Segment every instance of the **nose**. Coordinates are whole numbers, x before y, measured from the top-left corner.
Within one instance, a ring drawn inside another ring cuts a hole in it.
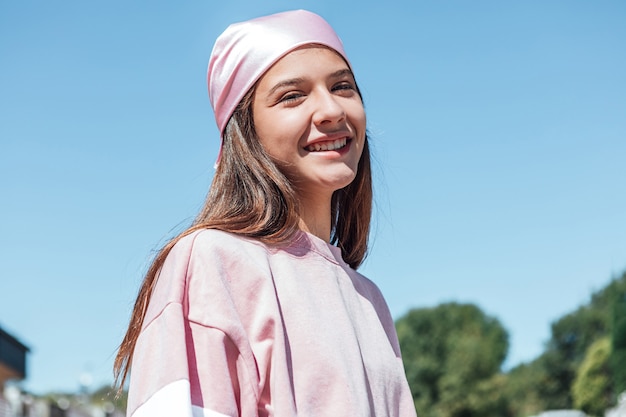
[[[315,102],[315,111],[313,117],[313,122],[317,125],[332,125],[340,122],[344,120],[346,116],[344,108],[341,104],[338,97],[334,95],[331,91],[325,90],[318,93],[317,99]]]

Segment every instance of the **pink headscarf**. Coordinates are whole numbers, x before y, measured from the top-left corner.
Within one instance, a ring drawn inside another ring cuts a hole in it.
[[[207,76],[210,100],[213,108],[217,124],[222,138],[227,123],[242,98],[255,83],[271,66],[288,53],[301,46],[309,44],[320,44],[334,49],[349,63],[341,41],[330,25],[318,15],[304,10],[296,10],[270,15],[231,25],[217,38],[210,58]]]

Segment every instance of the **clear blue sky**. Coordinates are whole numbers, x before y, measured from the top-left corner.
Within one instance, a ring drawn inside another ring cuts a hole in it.
[[[484,311],[499,318],[512,337],[507,367],[536,358],[549,336],[549,323],[580,305],[626,267],[626,8],[624,1],[352,1],[161,1],[53,2],[26,0],[0,2],[0,325],[31,347],[28,379],[22,386],[36,392],[77,389],[80,374],[92,374],[94,387],[110,380],[112,359],[126,325],[135,294],[153,250],[190,222],[202,202],[212,177],[218,137],[205,86],[206,65],[215,38],[229,23],[287,9],[306,8],[325,16],[342,37],[364,94],[376,160],[377,207],[371,254],[362,271],[380,285],[396,318],[412,307],[434,306],[449,300],[477,303]]]

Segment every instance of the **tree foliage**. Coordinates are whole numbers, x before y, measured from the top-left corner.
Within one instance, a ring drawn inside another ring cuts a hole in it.
[[[442,417],[501,416],[506,409],[501,387],[504,383],[502,378],[498,378],[499,370],[508,350],[508,334],[498,320],[484,314],[477,306],[470,304],[446,303],[433,308],[414,309],[398,320],[397,328],[407,374],[418,413],[424,417]]]
[[[609,337],[603,337],[591,344],[577,372],[572,388],[572,396],[575,407],[584,411],[589,414],[598,416],[603,415],[604,411],[611,405],[611,377],[609,363],[611,348],[611,341]]]
[[[626,271],[621,277],[613,279],[607,286],[592,294],[589,302],[552,323],[550,338],[543,353],[533,361],[516,366],[504,375],[499,370],[508,350],[508,335],[497,319],[485,315],[476,305],[448,303],[432,308],[414,309],[398,320],[397,327],[408,379],[419,416],[424,417],[438,417],[507,416],[524,417],[548,410],[580,408],[589,413],[601,414],[603,410],[615,403],[616,395],[626,389]],[[611,341],[610,357],[607,356],[606,341]]]
[[[546,379],[546,372],[540,361],[535,361],[525,364],[521,364],[510,370],[507,374],[507,380],[504,389],[508,404],[510,415],[524,417],[538,414],[546,409],[543,394],[540,388],[540,382]]]
[[[626,292],[626,272],[619,278],[613,279],[606,287],[592,294],[589,303],[582,306],[553,323],[551,327],[551,337],[543,354],[535,360],[543,371],[541,378],[536,382],[541,394],[544,409],[568,409],[574,407],[572,395],[572,386],[578,369],[582,362],[589,347],[597,340],[611,334],[613,310],[616,298]]]
[[[571,387],[578,368],[583,359],[588,348],[594,341],[608,334],[610,324],[608,320],[608,315],[606,309],[600,309],[593,305],[581,307],[574,312],[567,315],[552,324],[552,335],[545,352],[539,359],[546,373],[540,384],[547,409],[565,409],[572,408],[573,403],[571,395]]]
[[[614,380],[614,384],[615,394],[619,394],[626,391],[626,290],[616,295],[613,306],[612,332],[611,337],[612,346],[611,363]]]
[[[95,391],[90,395],[92,403],[97,404],[103,404],[110,403],[115,409],[123,411],[127,409],[127,403],[128,395],[127,391],[123,391],[118,394],[116,388],[110,385],[104,385]]]

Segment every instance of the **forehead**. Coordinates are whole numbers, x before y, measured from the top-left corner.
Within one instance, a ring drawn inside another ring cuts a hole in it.
[[[306,78],[333,74],[342,69],[350,69],[349,65],[341,55],[333,49],[319,45],[307,45],[298,48],[288,53],[271,66],[262,76],[259,81],[259,87],[263,84],[279,81],[285,78]]]

